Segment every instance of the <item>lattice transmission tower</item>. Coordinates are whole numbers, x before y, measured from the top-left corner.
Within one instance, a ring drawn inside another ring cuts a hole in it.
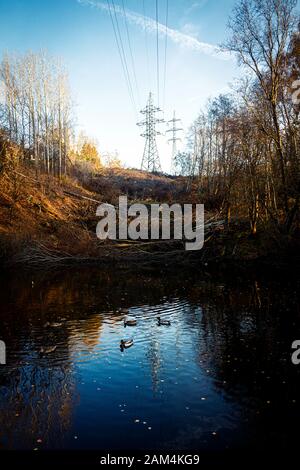
[[[145,138],[145,145],[141,165],[141,169],[151,172],[157,172],[161,171],[161,165],[156,142],[156,136],[162,134],[156,129],[156,125],[165,121],[157,116],[157,113],[161,112],[162,110],[154,105],[153,102],[152,93],[150,92],[147,104],[145,108],[139,112],[145,116],[143,121],[136,124],[139,126],[145,126],[145,131],[140,135]]]
[[[175,173],[175,158],[177,154],[177,142],[182,140],[180,139],[182,138],[177,137],[177,132],[184,130],[182,129],[184,128],[176,127],[177,123],[181,121],[181,120],[176,118],[176,114],[174,110],[173,117],[174,118],[169,121],[168,120],[168,125],[172,126],[171,128],[166,130],[166,132],[172,132],[172,136],[168,141],[168,142],[172,142],[172,152],[171,169],[172,173]]]

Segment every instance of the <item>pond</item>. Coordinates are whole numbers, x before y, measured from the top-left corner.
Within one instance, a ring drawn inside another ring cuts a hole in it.
[[[296,445],[300,412],[300,368],[291,363],[291,343],[300,337],[300,323],[298,289],[296,284],[252,280],[242,284],[235,279],[201,279],[195,275],[168,276],[160,273],[143,275],[105,272],[95,269],[78,269],[56,272],[32,274],[12,273],[1,279],[1,308],[0,339],[4,340],[7,348],[7,365],[0,365],[0,449],[68,449],[115,450],[190,451],[255,450],[273,448],[286,450]],[[120,351],[120,339],[133,339],[133,347]],[[124,328],[125,317],[135,317],[138,325]],[[157,316],[169,321],[171,325],[158,325]]]

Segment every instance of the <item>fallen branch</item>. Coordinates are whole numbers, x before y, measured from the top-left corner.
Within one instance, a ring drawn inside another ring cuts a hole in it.
[[[96,200],[92,198],[78,194],[79,193],[74,193],[70,191],[64,190],[63,189],[63,193],[68,195],[71,196],[86,200],[97,203],[97,204],[101,204],[102,202],[103,201]]]
[[[12,172],[13,172],[24,178],[28,179],[34,182],[38,183],[38,180],[32,177],[25,175],[24,174],[19,172],[15,170],[12,170]]]

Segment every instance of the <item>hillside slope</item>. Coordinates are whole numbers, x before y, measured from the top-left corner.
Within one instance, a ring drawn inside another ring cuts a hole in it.
[[[296,239],[270,237],[267,233],[261,232],[254,238],[249,237],[249,229],[247,223],[242,220],[234,220],[229,229],[214,221],[221,216],[217,213],[206,213],[205,249],[189,252],[185,251],[183,240],[134,241],[130,240],[123,241],[99,240],[96,236],[96,228],[98,221],[96,210],[99,203],[106,202],[117,205],[119,195],[127,195],[129,202],[143,202],[147,204],[154,202],[191,202],[192,192],[188,196],[184,190],[185,180],[150,174],[135,170],[113,169],[103,169],[99,174],[76,177],[65,177],[60,181],[55,177],[42,174],[36,175],[34,168],[18,164],[0,174],[0,259],[4,264],[12,266],[18,264],[40,267],[81,263],[110,263],[133,268],[147,266],[154,270],[177,266],[207,270],[214,269],[247,269],[258,266],[280,267],[298,263],[299,244]]]

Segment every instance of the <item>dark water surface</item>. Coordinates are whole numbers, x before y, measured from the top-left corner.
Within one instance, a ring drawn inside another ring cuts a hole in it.
[[[109,274],[93,270],[76,270],[49,274],[5,276],[1,281],[0,338],[7,343],[7,366],[0,366],[0,449],[122,449],[183,450],[266,449],[270,447],[285,450],[297,445],[300,421],[300,367],[291,364],[291,343],[300,337],[300,319],[296,283],[250,281],[242,286],[232,279],[226,281],[202,280],[184,276],[174,279],[162,275],[152,276]],[[122,308],[128,308],[131,316],[137,318],[138,326],[124,328]],[[134,345],[122,353],[119,347],[120,339],[134,339]],[[157,326],[157,315],[171,321],[171,326]]]

